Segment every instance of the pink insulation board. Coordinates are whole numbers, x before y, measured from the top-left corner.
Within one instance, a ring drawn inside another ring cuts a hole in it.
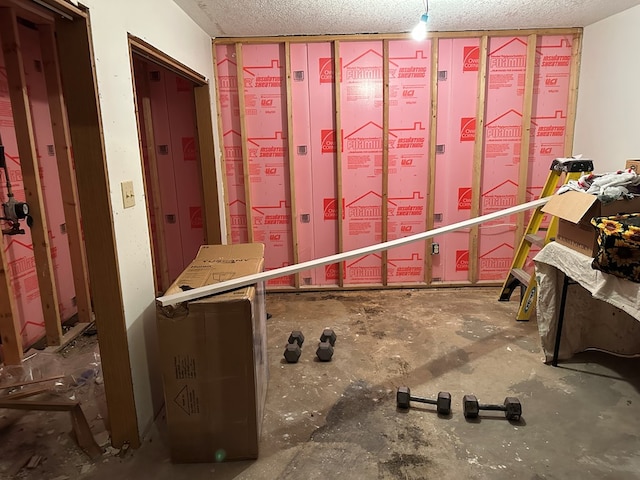
[[[49,112],[46,85],[42,65],[38,31],[20,24],[19,29],[35,141],[40,170],[40,176],[48,225],[52,259],[61,320],[66,321],[76,314],[75,294],[58,171]],[[24,225],[26,235],[3,236],[3,247],[9,269],[10,279],[20,324],[23,344],[28,346],[39,340],[45,333],[35,261],[29,228]],[[17,201],[26,201],[17,147],[4,59],[0,54],[0,131],[5,148],[8,171],[13,192]],[[4,174],[0,188],[0,201],[7,201]]]
[[[485,118],[485,138],[482,186],[480,206],[481,215],[498,211],[517,204],[520,147],[522,130],[522,118],[527,52],[527,37],[495,37],[489,39],[488,52],[488,71]],[[479,259],[478,264],[480,280],[498,280],[504,278],[510,266],[510,261],[504,267],[504,259],[507,255],[506,250],[512,250],[508,258],[512,259],[515,240],[516,215],[485,223],[479,226]]]
[[[328,43],[311,43],[307,45],[309,84],[309,106],[311,142],[310,147],[311,183],[312,199],[313,241],[316,258],[332,255],[339,252],[338,239],[338,204],[336,188],[336,168],[335,101],[333,93],[334,75],[332,44]],[[316,269],[315,281],[317,285],[336,285],[339,280],[339,266],[335,264]],[[345,204],[343,199],[342,204],[344,210]],[[296,187],[297,196],[299,191]]]
[[[343,250],[347,251],[382,242],[382,125],[383,121],[382,94],[382,42],[353,42],[340,44],[341,65],[340,104],[343,149],[342,158],[342,193],[345,203],[345,218],[343,222]],[[346,263],[345,284],[382,284],[380,259],[375,256],[370,256]]]
[[[540,36],[537,43],[536,65],[532,117],[533,131],[530,155],[530,182],[528,187],[534,198],[539,195],[548,175],[550,166],[554,158],[561,158],[565,156],[564,146],[571,73],[572,46],[573,38],[565,36]]]
[[[163,222],[165,240],[166,256],[168,263],[170,281],[175,280],[197,254],[198,249],[204,242],[204,232],[202,220],[202,195],[195,128],[193,84],[162,67],[148,63],[149,88],[155,145],[155,149],[162,215],[162,219],[152,219]],[[156,227],[152,223],[152,232]]]
[[[265,243],[265,271],[293,264],[293,248],[287,136],[287,116],[284,53],[284,45],[243,45],[243,79],[245,91],[245,124],[249,146],[249,175],[253,224],[253,241]],[[293,286],[293,276],[275,278],[267,282],[269,286]]]
[[[436,168],[435,213],[434,224],[436,228],[459,222],[470,218],[471,206],[471,192],[475,136],[476,132],[476,113],[479,58],[479,38],[464,38],[462,39],[438,39],[438,65],[439,79],[438,83],[437,142]],[[434,281],[452,282],[468,280],[469,230],[462,230],[440,236],[433,239],[439,246],[439,254],[433,256],[432,273]]]
[[[225,186],[228,204],[229,239],[231,243],[246,243],[248,238],[245,193],[244,188],[241,133],[237,73],[237,64],[235,60],[235,49],[233,45],[216,45],[216,52],[218,83],[218,97],[220,104],[219,114],[223,132],[222,145],[224,150],[225,170]]]
[[[295,181],[295,198],[296,216],[293,220],[296,224],[297,231],[298,261],[302,262],[316,259],[316,243],[314,239],[315,224],[322,221],[322,217],[315,217],[314,211],[312,156],[311,148],[312,140],[312,135],[310,113],[310,74],[308,66],[308,58],[307,45],[295,43],[290,45],[291,77],[291,94],[292,130],[290,134],[293,139],[294,150],[293,155],[293,169]],[[316,269],[300,273],[301,285],[316,285],[320,282],[316,279],[319,273],[321,277],[325,269]]]
[[[381,41],[351,42],[340,42],[340,104],[335,106],[333,49],[331,43],[291,44],[293,137],[299,261],[337,254],[337,221],[343,222],[343,252],[382,242],[382,206],[383,62]],[[426,228],[429,176],[431,68],[431,41],[421,42],[390,40],[389,45],[389,115],[388,240],[421,232]],[[436,179],[434,223],[436,228],[469,219],[471,210],[480,38],[438,39],[438,87]],[[516,199],[527,37],[490,38],[489,48],[485,142],[481,196],[481,215],[515,205]],[[569,73],[565,57],[572,50],[566,37],[539,37],[533,124],[554,127],[542,130],[540,144],[532,139],[531,170],[532,180],[527,186],[528,200],[537,196],[548,173],[551,157],[557,157],[557,140],[549,141],[566,115]],[[217,46],[232,236],[234,241],[241,236],[245,207],[243,186],[234,56],[234,47]],[[480,279],[493,281],[506,275],[505,258],[513,256],[515,216],[480,227]],[[434,282],[467,282],[469,266],[469,230],[434,237],[440,251],[432,256]],[[388,251],[388,283],[416,284],[424,281],[425,242],[418,242]],[[373,255],[345,262],[345,285],[382,284],[382,256]],[[339,282],[337,265],[330,265],[302,275],[302,285],[335,285]],[[337,194],[335,110],[340,114],[342,197]],[[254,46],[261,59],[283,59],[275,53],[275,46]],[[287,196],[276,192],[282,209],[287,210]],[[272,119],[258,110],[257,115],[272,126]],[[249,134],[249,147],[255,149],[256,137]],[[343,205],[343,218],[338,220],[338,201]],[[286,144],[286,133],[282,127],[282,137],[273,138]],[[280,90],[281,110],[287,108]],[[229,158],[241,159],[232,166]]]
[[[389,132],[388,221],[388,241],[422,232],[426,229],[429,176],[429,164],[431,85],[431,41],[418,42],[407,40],[390,42],[389,47]],[[425,242],[416,242],[388,251],[388,283],[423,283],[425,278]]]

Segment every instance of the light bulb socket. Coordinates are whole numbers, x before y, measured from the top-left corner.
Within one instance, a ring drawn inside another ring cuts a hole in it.
[[[423,13],[420,18],[420,22],[421,22],[426,24],[429,18],[427,13]]]

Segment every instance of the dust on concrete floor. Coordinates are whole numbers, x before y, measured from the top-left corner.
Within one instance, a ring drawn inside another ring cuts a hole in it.
[[[36,470],[22,469],[15,477],[29,479],[188,479],[324,479],[334,477],[354,479],[510,479],[640,479],[640,440],[636,426],[640,402],[639,359],[624,359],[596,352],[581,354],[555,368],[544,364],[535,321],[520,324],[514,320],[518,301],[498,303],[498,288],[463,288],[459,289],[366,291],[330,293],[269,294],[266,308],[273,316],[267,323],[270,378],[258,461],[174,466],[169,460],[165,421],[160,418],[140,448],[122,457],[109,452],[95,462],[79,454],[72,444],[60,445],[56,441],[67,428],[60,422],[57,428],[36,420],[40,414],[29,413],[0,432],[1,477],[8,445],[28,444],[46,457]],[[512,424],[493,411],[473,423],[463,419],[461,401],[463,394],[474,393],[481,402],[499,403],[507,396],[518,396],[523,403],[523,419]],[[407,412],[399,412],[395,405],[395,388],[407,384],[415,395],[433,396],[441,389],[452,392],[453,414],[442,419],[428,406],[414,406]],[[314,342],[325,326],[332,326],[338,334],[333,360],[328,364],[314,361]],[[306,338],[299,364],[285,364],[281,356],[290,331],[301,328]]]

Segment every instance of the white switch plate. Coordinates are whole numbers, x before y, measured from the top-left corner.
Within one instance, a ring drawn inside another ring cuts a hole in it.
[[[122,194],[123,200],[123,204],[124,208],[129,208],[135,206],[135,197],[133,187],[133,181],[126,181],[121,183]]]

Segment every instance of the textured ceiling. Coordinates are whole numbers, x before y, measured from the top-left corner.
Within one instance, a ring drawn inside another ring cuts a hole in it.
[[[238,37],[261,36],[376,33],[400,33],[410,31],[425,10],[424,0],[186,0],[174,0],[179,6],[213,37]],[[640,0],[429,0],[429,29],[437,31],[492,30],[507,29],[558,27],[583,27],[639,4]]]

